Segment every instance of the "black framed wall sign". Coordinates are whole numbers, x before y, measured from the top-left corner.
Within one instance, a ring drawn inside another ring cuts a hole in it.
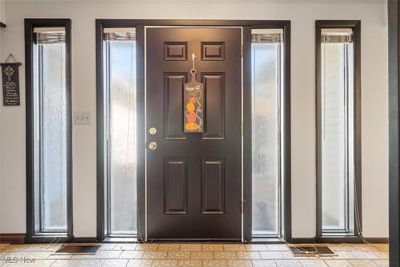
[[[19,106],[20,104],[19,78],[19,66],[23,64],[19,62],[9,63],[0,63],[2,76],[3,98],[3,106]]]

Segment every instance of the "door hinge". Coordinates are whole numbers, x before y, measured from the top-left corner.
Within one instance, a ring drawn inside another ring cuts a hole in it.
[[[244,200],[245,201],[241,201],[241,212],[243,215],[244,211],[244,208],[246,201]]]

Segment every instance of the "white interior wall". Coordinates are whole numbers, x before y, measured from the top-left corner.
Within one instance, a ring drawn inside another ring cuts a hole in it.
[[[365,237],[388,237],[388,77],[386,5],[383,1],[248,1],[170,1],[166,0],[152,1],[15,1],[5,1],[5,11],[7,28],[2,31],[1,48],[1,60],[9,53],[13,53],[19,61],[24,62],[24,18],[72,18],[72,91],[73,111],[89,111],[92,116],[92,124],[73,126],[73,232],[76,237],[94,237],[96,233],[96,127],[95,123],[96,103],[95,60],[95,18],[146,19],[233,19],[292,20],[291,49],[291,63],[292,167],[292,227],[293,237],[314,237],[316,216],[315,125],[315,67],[314,20],[319,19],[360,19],[362,23],[362,173],[363,228]],[[0,161],[0,233],[22,233],[26,232],[25,159],[25,92],[24,67],[20,68],[21,95],[21,107],[1,107]]]

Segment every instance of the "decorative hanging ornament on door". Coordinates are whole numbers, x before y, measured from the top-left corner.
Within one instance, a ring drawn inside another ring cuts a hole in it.
[[[204,87],[203,83],[197,82],[196,77],[197,70],[195,68],[195,54],[192,54],[192,69],[190,70],[191,76],[191,81],[184,84],[184,132],[191,133],[202,133],[204,128],[203,112],[204,94]]]

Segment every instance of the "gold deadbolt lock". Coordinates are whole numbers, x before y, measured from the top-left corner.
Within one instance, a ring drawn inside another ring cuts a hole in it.
[[[149,134],[151,135],[155,135],[157,133],[157,129],[153,127],[149,129]]]

